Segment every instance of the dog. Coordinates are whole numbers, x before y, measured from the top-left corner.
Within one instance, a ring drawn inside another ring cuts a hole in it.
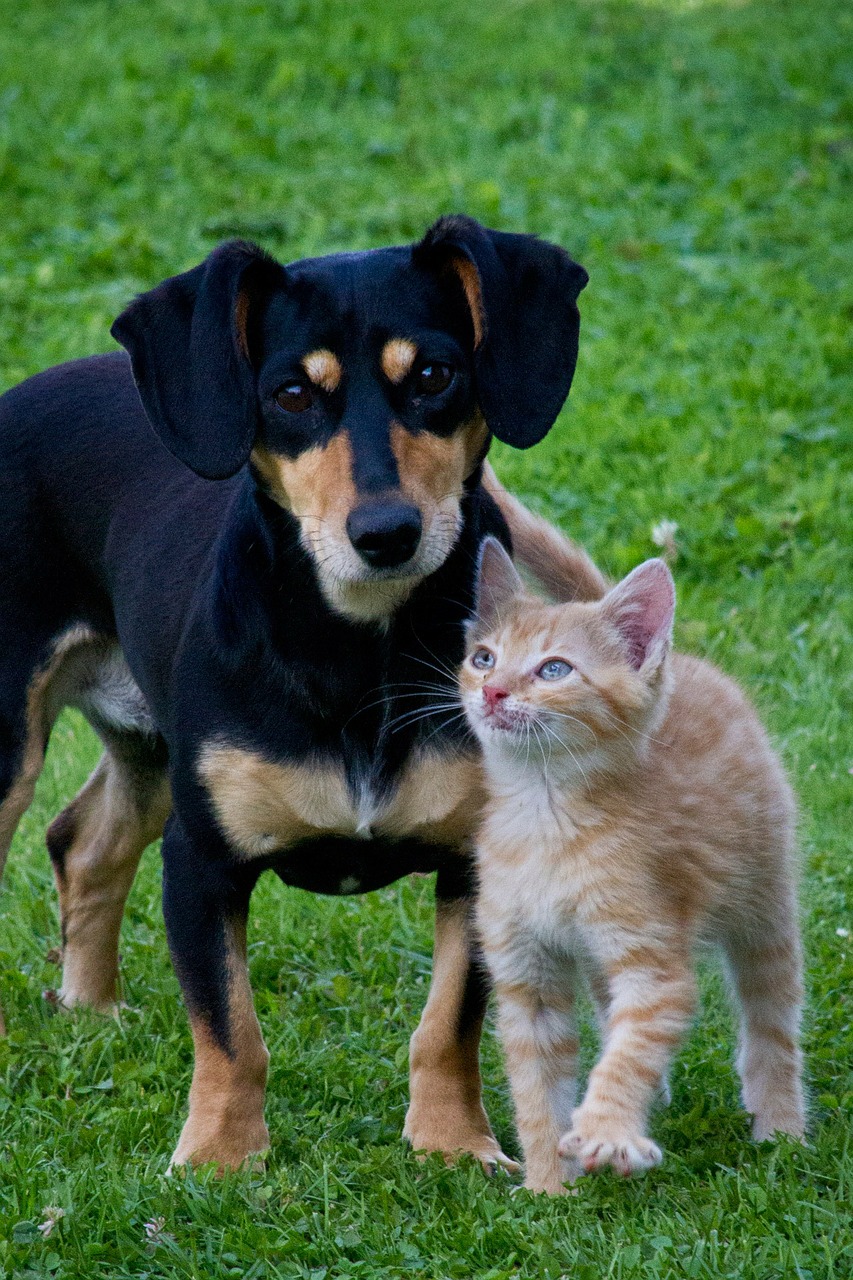
[[[263,1110],[268,1057],[254,1009],[245,954],[249,899],[260,873],[271,868],[286,884],[325,894],[364,893],[414,872],[437,872],[434,972],[425,1011],[412,1039],[406,1137],[416,1151],[469,1152],[488,1166],[507,1164],[481,1104],[478,1047],[487,992],[472,933],[470,845],[482,794],[475,745],[436,702],[435,684],[451,696],[472,601],[478,546],[489,533],[511,542],[498,507],[481,483],[491,437],[523,449],[545,437],[568,395],[577,357],[580,293],[587,273],[560,248],[531,236],[490,231],[466,216],[447,216],[414,244],[281,264],[248,242],[226,242],[198,266],[137,297],[111,330],[123,349],[65,364],[32,377],[0,398],[0,868],[39,775],[52,726],[63,706],[78,707],[103,741],[103,757],[84,788],[48,828],[47,839],[60,899],[63,951],[61,1006],[115,1007],[121,915],[142,850],[162,834],[166,936],[190,1019],[195,1055],[187,1118],[171,1162],[239,1167],[270,1144]]]

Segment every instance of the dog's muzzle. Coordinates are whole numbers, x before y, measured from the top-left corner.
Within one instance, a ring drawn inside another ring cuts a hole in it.
[[[346,522],[347,533],[353,547],[363,561],[373,568],[385,568],[401,566],[410,560],[418,549],[422,533],[422,518],[418,507],[403,500],[382,500],[362,504],[351,511]]]

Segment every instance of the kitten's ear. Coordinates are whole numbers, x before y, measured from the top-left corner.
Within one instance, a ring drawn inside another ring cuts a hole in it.
[[[499,619],[501,611],[512,598],[523,591],[523,583],[504,547],[496,538],[489,536],[483,541],[480,551],[475,596],[475,622],[484,628],[491,628]]]
[[[651,674],[659,668],[667,654],[671,643],[675,604],[675,588],[670,570],[662,559],[650,559],[637,567],[604,597],[601,611],[625,640],[631,665],[638,671],[645,669]]]

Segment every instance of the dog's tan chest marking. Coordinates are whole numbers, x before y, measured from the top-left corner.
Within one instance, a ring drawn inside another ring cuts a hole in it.
[[[300,841],[326,834],[356,838],[412,836],[434,844],[457,846],[470,841],[483,801],[480,767],[476,757],[429,752],[414,757],[390,794],[377,798],[366,788],[354,797],[340,768],[317,762],[294,764],[270,761],[254,751],[211,742],[202,749],[197,768],[210,797],[220,827],[234,849],[248,859],[280,851]]]
[[[470,842],[478,823],[485,797],[480,761],[474,754],[424,752],[415,756],[403,773],[398,786],[374,826],[378,834],[394,838],[414,836],[427,842],[458,847]]]

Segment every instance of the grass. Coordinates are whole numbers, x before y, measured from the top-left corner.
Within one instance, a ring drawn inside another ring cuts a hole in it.
[[[269,1107],[273,1149],[264,1174],[165,1180],[162,1173],[178,1133],[190,1074],[190,1040],[165,949],[156,850],[150,850],[133,892],[121,941],[127,1010],[119,1023],[54,1015],[40,996],[59,976],[45,958],[59,931],[42,829],[96,760],[96,743],[79,719],[60,722],[36,802],[17,836],[0,901],[0,982],[11,1032],[0,1048],[0,1271],[12,1277],[325,1277],[526,1278],[733,1277],[749,1279],[853,1277],[853,1094],[851,789],[851,356],[850,192],[853,173],[853,13],[833,0],[498,0],[472,7],[455,0],[263,0],[0,2],[0,384],[4,387],[51,363],[109,347],[109,323],[131,293],[193,263],[228,234],[251,235],[285,258],[414,238],[438,213],[459,208],[503,228],[535,231],[567,245],[591,272],[572,404],[547,442],[527,455],[498,452],[502,476],[579,538],[615,573],[654,552],[650,527],[663,518],[678,522],[679,643],[719,661],[751,689],[781,748],[802,801],[803,909],[810,977],[806,1037],[812,1120],[809,1147],[753,1147],[737,1102],[730,1019],[713,966],[704,973],[705,1011],[675,1069],[673,1106],[654,1123],[667,1161],[643,1180],[587,1179],[574,1199],[546,1203],[470,1166],[417,1165],[398,1141],[406,1101],[406,1042],[425,996],[430,954],[430,885],[422,881],[339,903],[261,884],[250,929],[256,999],[273,1057]],[[491,1035],[484,1051],[488,1104],[503,1142],[515,1146],[500,1059]],[[48,1235],[46,1206],[65,1210]]]

